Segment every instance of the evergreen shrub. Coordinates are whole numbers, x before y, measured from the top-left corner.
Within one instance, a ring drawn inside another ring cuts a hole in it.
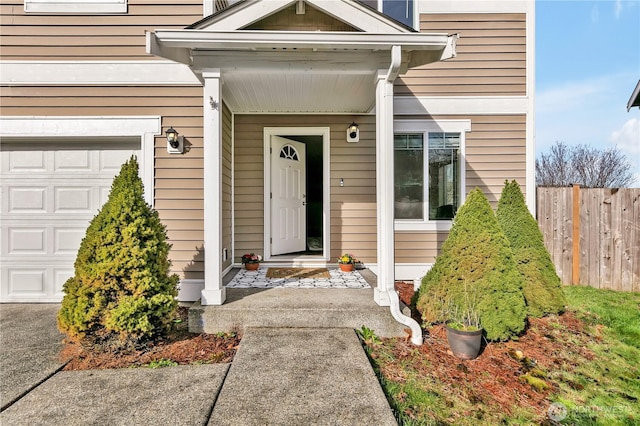
[[[524,280],[523,291],[529,315],[535,317],[541,317],[547,314],[556,314],[563,311],[566,303],[560,280],[556,272],[549,253],[544,245],[543,237],[536,221],[527,208],[523,194],[518,183],[514,180],[510,182],[506,181],[499,202],[496,214],[498,221],[510,244],[517,267]]]
[[[516,267],[509,244],[485,195],[478,189],[474,189],[456,214],[448,238],[444,243],[434,265],[424,277],[416,299],[416,306],[426,325],[443,322],[449,319],[452,313],[473,311],[479,318],[488,340],[506,340],[516,336],[525,328],[526,308],[522,290],[522,279]]]
[[[178,276],[170,273],[169,250],[165,226],[161,223],[158,213],[147,204],[143,197],[143,185],[138,173],[138,162],[133,157],[124,164],[112,184],[108,200],[92,220],[81,243],[74,266],[75,274],[63,285],[65,293],[57,319],[58,328],[73,341],[90,344],[105,343],[127,346],[161,336],[169,330],[175,318],[177,307],[176,301]]]

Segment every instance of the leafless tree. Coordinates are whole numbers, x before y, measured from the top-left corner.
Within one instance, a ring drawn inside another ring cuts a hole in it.
[[[632,184],[634,180],[631,165],[626,156],[616,147],[603,150],[583,145],[569,146],[562,142],[556,142],[550,149],[548,153],[543,153],[536,161],[536,185],[541,186],[568,186],[574,184],[578,184],[584,187],[617,188],[626,187]]]

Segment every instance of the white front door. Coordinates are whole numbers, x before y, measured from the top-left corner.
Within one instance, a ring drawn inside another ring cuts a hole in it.
[[[306,151],[306,144],[274,135],[271,138],[271,228],[272,241],[271,254],[276,255],[304,251],[306,247],[306,175],[305,171]]]

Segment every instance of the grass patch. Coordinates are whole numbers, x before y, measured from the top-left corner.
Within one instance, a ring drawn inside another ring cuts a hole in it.
[[[424,345],[418,348],[401,339],[378,339],[367,333],[365,348],[400,425],[493,425],[497,424],[520,425],[538,424],[595,425],[640,425],[640,293],[624,293],[581,287],[564,287],[569,310],[563,315],[530,320],[528,331],[515,342],[490,343],[477,360],[461,361],[450,354],[443,329],[430,329]],[[513,357],[516,352],[522,357]]]

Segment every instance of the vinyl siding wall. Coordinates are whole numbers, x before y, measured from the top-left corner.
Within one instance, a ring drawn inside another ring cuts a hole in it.
[[[0,58],[6,60],[139,60],[144,59],[155,60],[159,59],[145,53],[145,32],[160,28],[182,28],[202,18],[203,6],[202,1],[188,0],[178,2],[170,0],[128,0],[128,14],[100,15],[25,14],[23,0],[5,0],[0,7],[0,25],[2,29],[2,47]]]
[[[434,32],[459,33],[460,37],[457,43],[457,56],[452,59],[412,69],[397,81],[395,91],[397,95],[412,94],[418,96],[520,96],[526,94],[526,14],[421,14],[420,19],[420,32]]]

